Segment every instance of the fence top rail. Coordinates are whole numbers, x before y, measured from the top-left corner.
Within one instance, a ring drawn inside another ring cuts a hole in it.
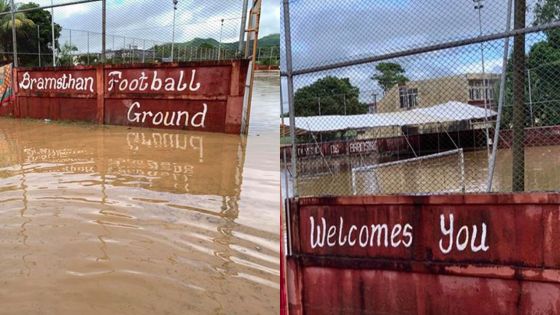
[[[99,66],[102,66],[107,69],[117,68],[122,69],[124,68],[129,69],[139,68],[146,69],[166,67],[196,67],[219,66],[229,66],[238,61],[244,66],[248,65],[251,59],[241,58],[237,59],[209,60],[199,60],[180,62],[143,63],[125,64],[126,63],[119,64],[101,63],[94,65],[59,66],[55,67],[50,66],[46,67],[17,67],[17,71],[54,71],[77,70],[87,70],[94,69]]]
[[[82,1],[77,1],[64,3],[54,4],[53,5],[41,6],[27,9],[17,10],[13,11],[13,13],[22,13],[39,10],[49,9],[59,7],[74,5],[89,3],[96,2],[105,1],[103,0],[80,0]],[[0,13],[0,17],[5,15],[9,15],[12,14],[12,11],[8,11],[6,12],[2,12]]]
[[[378,195],[362,196],[358,195],[354,196],[336,196],[314,197],[311,196],[291,198],[291,201],[301,206],[357,206],[380,205],[414,205],[418,204],[441,205],[451,205],[478,204],[482,205],[495,204],[540,204],[538,205],[549,204],[560,205],[560,193],[548,192],[524,192],[520,193],[481,193],[465,194],[461,193],[430,195]]]

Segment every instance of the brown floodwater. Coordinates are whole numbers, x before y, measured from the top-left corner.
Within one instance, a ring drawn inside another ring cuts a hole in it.
[[[230,135],[49,122],[0,118],[0,314],[273,314],[279,312],[279,200],[278,129],[276,120],[269,126],[257,117],[279,115],[279,79],[275,77],[257,78],[252,118],[255,123],[248,137]]]
[[[346,169],[338,170],[334,162],[342,163],[334,160],[324,161],[318,159],[300,162],[300,178],[298,178],[298,192],[299,196],[326,195],[351,195],[355,192],[360,195],[373,193],[394,194],[406,193],[412,194],[457,193],[464,191],[470,193],[482,192],[486,191],[486,187],[488,168],[488,158],[485,150],[464,152],[464,177],[461,177],[459,155],[451,155],[447,157],[425,160],[420,163],[402,163],[376,172],[368,171],[353,181],[352,172]],[[525,147],[525,183],[526,191],[560,191],[560,146]],[[495,171],[493,179],[493,192],[512,192],[512,149],[502,149],[497,152]],[[330,163],[331,171],[324,167],[318,172],[313,172],[315,168],[321,167],[326,163]],[[285,166],[283,166],[282,188],[285,192]],[[307,168],[311,170],[307,173],[301,172]],[[288,187],[291,195],[293,187]],[[372,182],[373,175],[377,180]],[[359,163],[364,159],[360,158]]]

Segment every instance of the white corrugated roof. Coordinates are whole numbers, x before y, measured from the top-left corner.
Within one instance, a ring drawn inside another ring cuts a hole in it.
[[[319,116],[296,117],[296,128],[314,132],[322,132],[353,129],[363,129],[385,127],[428,124],[477,119],[489,118],[497,115],[497,112],[457,101],[451,101],[446,103],[424,108],[418,108],[413,110],[397,112],[354,115],[341,115]]]

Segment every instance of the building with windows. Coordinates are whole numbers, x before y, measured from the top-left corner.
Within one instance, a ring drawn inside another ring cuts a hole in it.
[[[403,85],[395,86],[386,92],[383,98],[377,102],[376,109],[378,113],[392,112],[432,106],[449,102],[450,101],[456,101],[473,105],[484,107],[485,101],[489,108],[494,108],[495,103],[494,98],[496,88],[500,78],[500,74],[491,74],[474,73],[470,74],[443,77],[431,79],[415,81],[410,81]]]
[[[410,81],[405,84],[392,87],[382,98],[373,105],[369,106],[370,112],[381,113],[397,112],[429,107],[444,104],[450,102],[459,102],[477,106],[484,108],[486,103],[488,109],[496,110],[497,104],[495,100],[495,90],[499,85],[500,75],[491,73],[485,74],[477,73],[457,75],[415,81]],[[386,137],[391,137],[424,133],[440,132],[444,130],[450,131],[454,130],[477,129],[485,128],[488,122],[480,121],[475,123],[457,122],[437,124],[430,124],[376,128],[362,132],[357,138],[364,139]]]

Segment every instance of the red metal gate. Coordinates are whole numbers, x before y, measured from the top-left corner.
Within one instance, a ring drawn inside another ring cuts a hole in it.
[[[557,314],[560,310],[560,194],[492,194],[470,195],[344,197],[306,198],[291,200],[289,214],[288,294],[290,314],[536,314]]]

